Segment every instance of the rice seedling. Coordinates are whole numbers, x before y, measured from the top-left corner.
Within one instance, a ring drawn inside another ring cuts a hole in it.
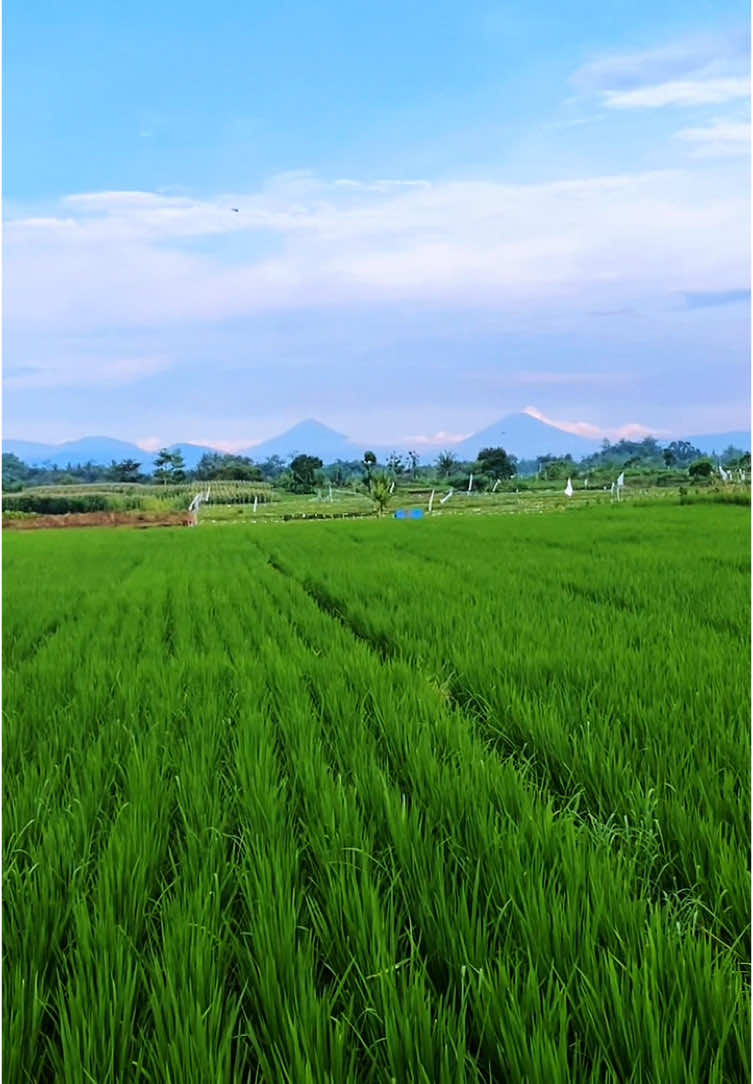
[[[741,506],[588,507],[564,516],[340,523],[139,534],[91,531],[7,538],[5,548],[3,1073],[9,1081],[303,1081],[741,1081],[749,1079],[748,894],[749,511]]]

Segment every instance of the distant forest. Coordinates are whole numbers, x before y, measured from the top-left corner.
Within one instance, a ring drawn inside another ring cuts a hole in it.
[[[380,472],[396,480],[416,483],[443,482],[453,486],[466,486],[472,473],[476,489],[482,489],[496,482],[537,478],[545,482],[592,476],[598,481],[600,475],[617,470],[671,475],[682,471],[702,476],[708,472],[701,465],[717,466],[686,440],[663,445],[650,436],[639,441],[621,440],[615,443],[604,440],[600,451],[576,461],[570,456],[541,455],[535,459],[519,460],[501,447],[482,449],[475,461],[462,461],[450,450],[442,451],[431,463],[423,464],[416,452],[392,453],[381,463],[372,451],[366,451],[362,459],[325,464],[316,456],[301,454],[284,459],[276,455],[258,463],[247,457],[220,453],[204,454],[194,471],[187,470],[181,454],[164,449],[155,455],[151,471],[146,471],[137,460],[127,459],[107,465],[90,462],[67,465],[63,468],[52,465],[30,466],[12,453],[2,454],[2,483],[5,493],[36,486],[58,486],[97,483],[171,484],[225,480],[265,482],[295,492],[308,492],[318,485],[352,486],[368,483],[375,472]],[[750,468],[750,454],[730,445],[718,460],[725,467]]]

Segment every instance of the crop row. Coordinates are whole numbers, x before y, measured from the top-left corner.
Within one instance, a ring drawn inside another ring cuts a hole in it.
[[[380,651],[402,659],[432,677],[473,721],[479,733],[502,753],[516,756],[555,796],[577,801],[580,813],[653,856],[650,876],[656,889],[696,909],[699,922],[748,957],[749,881],[745,856],[749,848],[748,732],[749,712],[749,560],[745,547],[745,513],[734,509],[720,516],[707,509],[646,511],[603,510],[591,531],[575,516],[530,525],[521,520],[489,525],[470,536],[460,521],[407,539],[394,533],[369,546],[369,575],[364,575],[359,536],[323,547],[314,572],[292,533],[263,537],[274,561],[298,578],[312,597]]]
[[[494,733],[493,711],[468,699],[482,668],[460,670],[475,654],[496,677],[510,665],[509,688],[538,679],[540,705],[571,687],[523,667],[536,620],[552,661],[557,628],[540,601],[554,589],[541,571],[553,549],[570,583],[588,582],[576,551],[585,547],[602,590],[617,541],[607,516],[597,526],[580,515],[567,528],[522,520],[501,563],[501,524],[440,522],[407,537],[394,522],[275,529],[13,538],[6,543],[4,789],[4,1071],[8,1080],[482,1081],[723,1081],[748,1079],[747,996],[722,901],[716,926],[656,887],[656,807],[637,832],[632,802],[655,768],[624,755],[629,833],[604,815],[613,771],[585,786],[587,762],[574,764],[572,781],[555,775],[566,754],[556,711],[539,722],[551,725],[554,760]],[[717,623],[745,616],[736,581],[742,550],[733,529],[725,539],[703,535],[703,509],[674,509],[655,529],[648,518],[631,522],[669,556],[673,525],[696,526],[699,547],[718,563]],[[616,609],[572,591],[584,639],[573,624],[567,658],[576,669],[591,645],[585,609],[608,640]],[[727,719],[709,717],[739,774],[745,766]],[[722,814],[719,785],[708,779],[707,822]],[[502,658],[492,629],[517,625]],[[686,638],[723,637],[697,620]],[[638,561],[639,543],[626,538],[623,565]],[[686,548],[679,556],[687,590],[694,579]],[[707,656],[690,653],[677,666],[711,665]],[[632,754],[628,713],[618,724]],[[603,754],[606,729],[593,726],[594,740]],[[654,609],[667,609],[658,587]]]

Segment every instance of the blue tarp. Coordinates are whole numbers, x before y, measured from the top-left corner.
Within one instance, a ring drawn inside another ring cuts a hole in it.
[[[418,508],[414,508],[409,510],[401,509],[396,510],[394,514],[394,518],[399,519],[420,519],[424,518],[424,513],[422,509]]]

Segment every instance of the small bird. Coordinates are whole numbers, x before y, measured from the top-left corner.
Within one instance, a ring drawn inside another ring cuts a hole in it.
[[[231,210],[232,212],[239,213],[239,209],[235,207],[232,207]]]

